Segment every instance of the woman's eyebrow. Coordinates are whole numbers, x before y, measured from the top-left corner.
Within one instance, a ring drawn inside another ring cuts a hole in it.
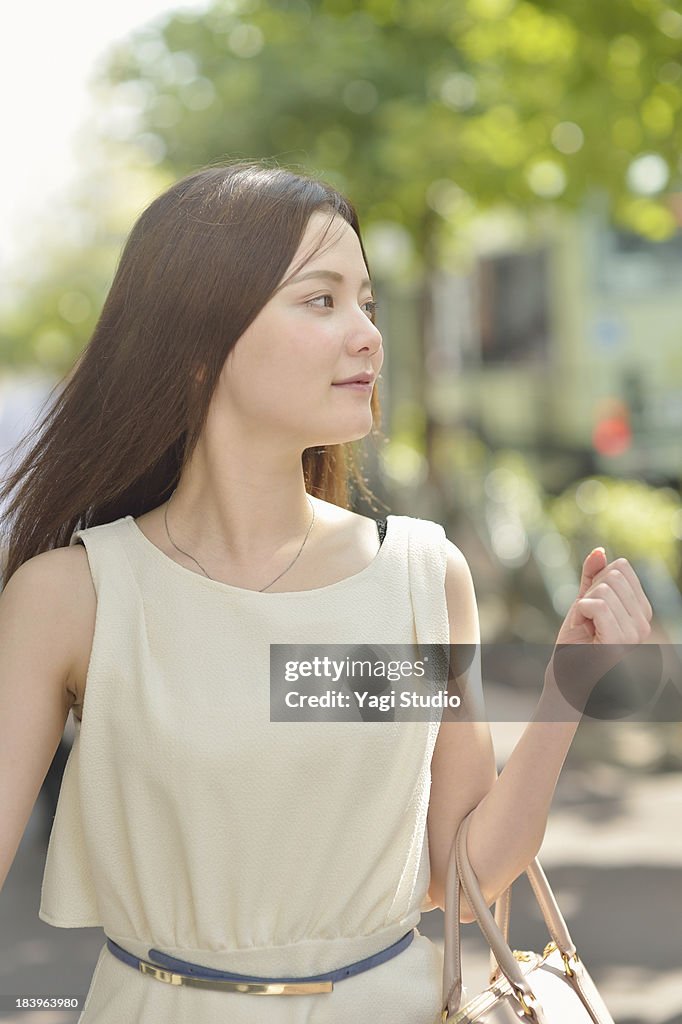
[[[295,284],[304,280],[317,277],[332,280],[336,282],[342,282],[345,280],[343,275],[335,271],[319,269],[311,271],[298,275],[288,282],[283,287]],[[372,282],[369,278],[364,278],[359,287],[363,288],[367,286],[371,286]]]

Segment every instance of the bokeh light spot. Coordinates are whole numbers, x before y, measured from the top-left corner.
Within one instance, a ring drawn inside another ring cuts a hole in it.
[[[551,140],[556,149],[565,154],[571,154],[580,150],[584,143],[584,134],[580,126],[572,122],[559,122],[552,130],[551,135]]]
[[[670,173],[668,165],[661,155],[657,153],[639,154],[631,163],[627,172],[627,185],[634,192],[641,195],[652,195],[658,193],[668,184]]]
[[[229,47],[236,56],[246,59],[256,56],[262,51],[265,41],[263,33],[259,27],[251,24],[239,24],[232,29],[229,34],[228,41]]]
[[[559,163],[546,159],[531,164],[526,170],[525,175],[530,187],[535,194],[545,198],[553,198],[562,194],[565,189],[567,181],[565,172]]]
[[[378,102],[378,92],[373,83],[367,80],[355,80],[348,83],[343,90],[342,97],[345,106],[352,112],[358,114],[366,114],[372,111],[376,106]]]

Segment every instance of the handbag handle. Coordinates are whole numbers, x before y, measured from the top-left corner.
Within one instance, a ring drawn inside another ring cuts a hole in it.
[[[502,972],[515,990],[532,999],[533,994],[506,940],[511,886],[498,897],[495,919],[491,914],[469,861],[467,851],[467,837],[472,811],[463,819],[452,845],[446,878],[443,992],[443,1013],[449,1016],[460,1008],[462,992],[461,949],[459,910],[459,888],[460,882],[479,926],[490,946],[491,953]],[[575,956],[576,949],[555,898],[539,861],[536,857],[525,870],[549,933],[563,957]]]
[[[494,913],[495,921],[501,932],[506,943],[509,944],[509,926],[511,906],[511,884],[498,898],[495,904],[495,909]],[[489,965],[489,983],[492,984],[499,975],[500,969],[491,946],[490,952]]]

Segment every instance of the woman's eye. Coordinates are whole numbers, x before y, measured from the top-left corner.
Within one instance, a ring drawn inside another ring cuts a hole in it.
[[[376,311],[378,307],[378,303],[374,300],[370,300],[363,304],[367,310],[367,315],[373,323],[375,321]]]
[[[315,308],[333,308],[333,297],[329,294],[324,294],[306,301],[306,305],[311,306],[318,304]],[[373,323],[374,321],[378,304],[373,300],[369,300],[362,304],[369,318]]]

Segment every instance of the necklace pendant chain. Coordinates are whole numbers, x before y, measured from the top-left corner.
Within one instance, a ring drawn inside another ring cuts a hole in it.
[[[310,533],[315,520],[315,509],[310,497],[306,495],[309,504],[312,512],[312,516],[311,521],[303,541],[296,555],[290,564],[273,580],[265,587],[259,589],[257,592],[264,592],[285,574],[293,565],[301,554]],[[178,547],[173,540],[170,534],[167,519],[167,511],[176,489],[174,489],[168,501],[164,510],[164,519],[166,531],[169,541],[177,551],[192,559],[195,563],[209,579],[214,580],[194,557],[194,556]]]

